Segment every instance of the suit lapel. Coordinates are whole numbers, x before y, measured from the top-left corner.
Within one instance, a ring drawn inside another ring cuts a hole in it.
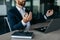
[[[17,17],[21,18],[19,19],[22,20],[22,16],[20,12],[18,11],[16,7],[14,7],[14,9],[16,13]]]

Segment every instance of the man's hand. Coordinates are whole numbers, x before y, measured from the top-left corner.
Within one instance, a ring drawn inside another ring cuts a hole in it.
[[[32,19],[32,12],[29,12],[29,15],[27,19],[29,21],[33,20]]]
[[[23,21],[26,23],[30,21],[31,21],[32,17],[32,12],[29,12],[29,16],[28,13],[25,14],[23,18]]]
[[[52,14],[53,16],[53,8],[52,10],[48,10],[46,14],[47,17],[51,16]]]
[[[23,22],[25,23],[29,22],[27,21],[28,13],[25,13],[24,17],[23,18]]]

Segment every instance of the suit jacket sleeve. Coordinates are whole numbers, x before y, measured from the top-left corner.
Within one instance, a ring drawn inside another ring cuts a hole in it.
[[[41,12],[39,15],[39,17],[33,18],[32,17],[31,24],[41,23],[46,21],[45,17],[44,19],[44,14],[43,16]]]
[[[8,12],[8,20],[11,28],[13,32],[13,30],[25,29],[24,28],[26,27],[24,26],[23,25],[21,22],[21,19],[20,19],[11,12]]]

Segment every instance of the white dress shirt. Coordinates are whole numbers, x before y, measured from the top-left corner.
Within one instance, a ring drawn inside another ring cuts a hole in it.
[[[25,8],[24,7],[22,8],[18,8],[20,7],[16,6],[17,10],[21,13],[22,18],[24,17],[25,13]],[[26,25],[25,31],[28,31],[30,27],[30,22],[24,23],[23,20],[21,20],[21,21],[24,27]]]

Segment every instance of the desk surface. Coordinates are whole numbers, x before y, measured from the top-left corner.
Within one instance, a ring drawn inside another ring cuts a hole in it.
[[[60,40],[60,30],[55,31],[48,33],[47,34],[36,31],[34,30],[30,30],[35,33],[33,34],[35,35],[33,39],[31,40]],[[10,32],[2,35],[0,35],[0,40],[11,40],[11,34],[14,32]],[[36,27],[38,25],[37,23]],[[33,27],[35,26],[34,24]],[[39,25],[40,25],[40,24],[39,23]]]

